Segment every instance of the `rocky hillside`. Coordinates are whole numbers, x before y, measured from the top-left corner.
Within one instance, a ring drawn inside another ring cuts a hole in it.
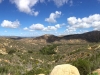
[[[82,33],[84,34],[80,34],[66,35],[61,37],[53,35],[49,35],[47,34],[39,37],[33,38],[36,40],[42,40],[40,39],[45,40],[47,40],[45,41],[49,43],[62,40],[68,40],[73,39],[71,40],[75,39],[78,39],[85,40],[89,42],[100,42],[100,31],[90,31],[92,32]]]
[[[85,40],[89,42],[100,42],[100,31],[93,31],[89,32],[81,34],[68,35],[61,38],[64,39],[68,40],[71,39],[80,39]]]
[[[39,37],[33,38],[36,40],[46,40],[46,42],[50,43],[55,41],[59,41],[60,38],[58,36],[46,34],[44,35],[43,35]]]
[[[65,64],[67,63],[72,64],[79,67],[81,75],[87,75],[89,72],[94,70],[100,67],[100,32],[98,31],[92,31],[94,32],[89,32],[81,34],[70,35],[62,36],[62,37],[51,35],[44,35],[39,37],[33,38],[8,37],[0,37],[0,75],[36,75],[41,74],[50,75],[48,74],[52,71],[53,67],[59,64]],[[80,69],[80,67],[83,67],[83,69]],[[84,68],[84,70],[86,71],[82,72]],[[81,59],[83,60],[80,60]],[[90,63],[92,64],[89,64]]]

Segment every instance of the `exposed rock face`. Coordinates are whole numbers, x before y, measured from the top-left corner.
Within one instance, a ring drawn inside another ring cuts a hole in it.
[[[55,66],[50,75],[80,75],[78,69],[76,67],[69,64],[61,64],[63,65],[59,65]]]

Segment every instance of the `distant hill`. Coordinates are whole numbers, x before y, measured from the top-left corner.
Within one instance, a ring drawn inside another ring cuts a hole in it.
[[[66,40],[73,39],[78,39],[85,40],[89,42],[100,42],[100,31],[90,31],[92,32],[88,32],[81,34],[80,34],[66,35],[61,37],[53,35],[48,35],[48,34],[34,38],[38,40],[40,39],[43,39],[47,41],[47,42],[51,42],[58,41],[62,39]]]
[[[49,43],[62,40],[71,40],[78,39],[85,40],[89,42],[100,42],[100,31],[91,31],[89,32],[88,32],[80,34],[74,34],[70,35],[58,36],[47,34],[41,36],[35,37],[26,37],[12,36],[3,36],[1,37],[5,38],[3,37],[8,38],[15,40],[27,39],[25,38],[29,39],[38,40],[36,41],[44,40],[48,43]]]
[[[90,31],[92,32],[88,32],[81,34],[68,35],[62,37],[62,39],[67,39],[65,40],[74,39],[80,39],[85,40],[89,42],[100,42],[100,31]]]
[[[48,42],[52,42],[56,41],[60,39],[58,36],[46,34],[45,35],[38,37],[35,38],[36,40],[43,39],[47,41]]]

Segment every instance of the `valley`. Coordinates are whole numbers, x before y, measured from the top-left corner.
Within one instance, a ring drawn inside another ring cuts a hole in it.
[[[61,36],[47,35],[47,34],[45,35],[33,38],[28,38],[10,37],[0,37],[0,75],[35,75],[42,74],[49,75],[52,70],[54,67],[55,66],[61,64],[71,64],[76,66],[80,69],[80,66],[85,68],[85,71],[83,72],[87,73],[85,75],[94,70],[98,68],[100,68],[100,32],[98,31],[92,31],[94,32],[90,32],[81,34],[77,34],[65,36]],[[81,62],[78,61],[83,61],[83,65],[79,63]],[[81,72],[81,69],[80,71],[81,75],[83,75],[85,74]],[[86,66],[87,65],[89,66]],[[89,72],[86,72],[87,71]]]

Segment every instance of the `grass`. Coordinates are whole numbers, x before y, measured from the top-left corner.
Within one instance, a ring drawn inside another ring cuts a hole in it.
[[[42,43],[37,42],[36,45],[32,44],[30,44],[34,42],[29,43],[26,41],[16,40],[12,40],[10,39],[6,41],[5,40],[1,40],[0,44],[7,43],[8,45],[9,46],[5,46],[7,54],[6,55],[0,54],[0,71],[1,75],[8,75],[9,72],[12,75],[33,75],[37,74],[42,73],[46,75],[49,75],[54,66],[61,64],[72,63],[72,65],[75,65],[79,70],[81,74],[82,75],[98,75],[96,74],[91,74],[91,72],[100,67],[100,51],[99,47],[97,50],[89,50],[87,49],[88,45],[91,46],[97,45],[97,47],[100,43],[88,43],[84,42],[72,43],[66,42],[62,44],[62,42],[59,42],[59,44],[51,43],[44,44]],[[80,56],[81,58],[80,54],[82,53],[84,54],[80,60]],[[7,60],[11,63],[9,63],[4,60]],[[87,54],[90,54],[88,57]],[[75,60],[71,60],[74,59],[75,57]],[[57,49],[58,47],[58,51]]]

